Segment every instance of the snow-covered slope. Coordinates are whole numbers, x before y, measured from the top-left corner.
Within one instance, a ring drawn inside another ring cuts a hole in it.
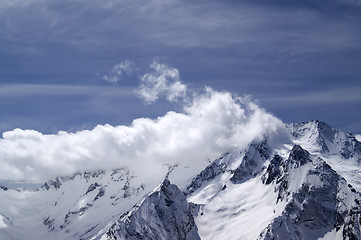
[[[294,139],[295,144],[299,144],[313,154],[324,158],[329,165],[340,174],[359,191],[361,191],[361,171],[360,167],[361,161],[361,143],[350,133],[345,133],[335,129],[323,122],[317,121],[312,121],[308,122],[287,125]]]
[[[200,214],[195,218],[201,239],[316,239],[324,237],[328,239],[340,239],[355,236],[360,237],[360,196],[353,187],[349,184],[322,159],[309,153],[298,145],[294,145],[288,155],[283,154],[279,151],[280,156],[275,152],[268,156],[264,142],[255,146],[251,145],[250,150],[244,155],[242,165],[244,161],[256,162],[258,166],[263,161],[263,170],[255,172],[248,181],[235,182],[232,180],[237,172],[229,168],[211,180],[205,179],[201,186],[188,197],[189,201],[200,205]],[[248,153],[256,151],[251,160]],[[202,172],[196,179],[205,174]],[[250,176],[247,172],[244,176]]]
[[[1,208],[0,213],[2,219],[2,223],[0,229],[0,239],[88,239],[113,222],[122,214],[127,211],[135,204],[141,201],[146,194],[154,189],[158,185],[156,178],[154,182],[144,182],[138,177],[132,175],[128,170],[122,169],[115,170],[79,173],[69,177],[61,177],[47,182],[37,191],[9,189],[5,191],[0,189],[0,204]],[[159,182],[164,178],[160,175]]]
[[[290,134],[288,139],[266,136],[262,139],[256,139],[245,148],[239,149],[223,154],[202,169],[180,165],[164,166],[162,172],[135,176],[130,169],[124,169],[79,173],[69,177],[61,177],[47,182],[37,190],[12,189],[7,186],[0,186],[0,239],[129,239],[361,239],[360,225],[361,217],[361,166],[361,143],[349,133],[344,133],[318,121],[287,125]]]
[[[325,123],[320,121],[312,121],[308,122],[305,122],[287,125],[292,135],[295,139],[295,141],[300,143],[311,150],[325,154],[326,156],[335,155],[339,155],[346,159],[353,159],[361,161],[360,154],[361,156],[361,143],[350,133],[345,133],[341,131],[335,129],[331,127]]]

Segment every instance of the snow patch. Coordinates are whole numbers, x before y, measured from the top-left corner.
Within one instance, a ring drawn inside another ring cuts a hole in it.
[[[355,137],[360,143],[361,141],[361,134],[356,134]]]
[[[5,223],[6,219],[5,217],[0,214],[0,228],[6,228],[8,225]]]

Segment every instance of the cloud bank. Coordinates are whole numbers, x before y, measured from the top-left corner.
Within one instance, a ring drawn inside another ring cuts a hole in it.
[[[79,171],[126,167],[139,174],[158,171],[166,165],[177,164],[184,166],[201,167],[208,159],[212,159],[221,153],[244,146],[253,140],[261,137],[265,134],[276,134],[284,129],[283,123],[259,107],[247,98],[236,97],[228,92],[219,92],[206,87],[203,93],[193,98],[190,103],[185,105],[183,111],[179,113],[171,111],[166,114],[155,119],[141,118],[134,120],[131,126],[122,126],[100,125],[91,130],[87,130],[71,133],[61,131],[56,134],[43,134],[34,130],[25,130],[17,129],[3,133],[3,137],[0,141],[0,175],[3,180],[43,181],[56,176],[70,174]],[[154,64],[155,74],[159,78],[170,79],[178,79],[178,72],[173,69],[169,70],[165,65]],[[165,75],[159,74],[158,70],[165,71]],[[153,75],[146,75],[146,79],[153,78]]]

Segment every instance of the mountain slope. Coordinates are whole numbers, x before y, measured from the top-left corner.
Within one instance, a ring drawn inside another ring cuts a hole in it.
[[[113,170],[80,173],[67,177],[61,177],[48,181],[39,189],[35,191],[10,189],[6,191],[0,191],[1,216],[8,220],[5,223],[4,227],[0,229],[0,239],[88,239],[108,225],[110,222],[114,222],[119,216],[128,210],[135,204],[143,199],[144,195],[153,190],[157,185],[157,179],[153,182],[143,182],[143,180],[133,175],[127,169],[117,169]],[[159,180],[163,180],[160,174]]]
[[[117,221],[102,238],[112,240],[119,239],[172,239],[176,240],[187,239],[199,239],[198,230],[194,222],[193,216],[191,212],[191,207],[188,203],[184,195],[176,185],[170,184],[169,180],[166,179],[161,185],[158,190],[152,193],[142,202],[140,206],[135,207],[132,211]]]
[[[317,239],[323,237],[334,239],[360,237],[360,197],[354,188],[350,185],[321,158],[313,156],[298,145],[294,145],[286,159],[276,154],[269,160],[264,161],[266,168],[247,181],[239,184],[232,181],[232,171],[227,172],[215,179],[203,184],[201,188],[193,193],[188,199],[197,204],[201,204],[200,213],[196,220],[201,239]],[[218,184],[218,191],[213,191],[208,190]],[[253,160],[259,159],[260,152]]]
[[[282,174],[279,174],[271,180],[278,185],[278,200],[287,200],[287,204],[280,216],[276,217],[262,233],[259,239],[316,239],[324,237],[328,234],[330,239],[332,234],[336,234],[337,238],[352,238],[356,236],[360,236],[360,224],[358,220],[354,224],[349,221],[352,215],[360,220],[360,198],[352,187],[324,161],[318,157],[314,158],[306,151],[296,145],[291,152],[288,160],[275,164],[271,162],[267,170],[277,168],[272,166],[278,165],[278,168],[282,168]]]
[[[331,167],[340,174],[359,191],[361,191],[361,171],[360,167],[361,159],[361,143],[350,133],[345,133],[339,130],[333,128],[323,122],[317,121],[311,121],[309,122],[305,122],[288,125],[288,128],[293,138],[293,142],[300,145],[313,154],[324,158]]]

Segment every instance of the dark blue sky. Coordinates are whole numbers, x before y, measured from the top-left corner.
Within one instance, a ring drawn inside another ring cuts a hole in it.
[[[46,133],[53,133],[60,130],[73,131],[91,128],[99,124],[109,123],[113,125],[130,124],[133,119],[141,117],[156,117],[170,110],[182,111],[182,106],[176,103],[172,104],[163,99],[146,106],[134,93],[140,81],[140,76],[148,71],[151,63],[155,59],[179,70],[181,80],[195,91],[206,85],[218,90],[224,90],[241,95],[250,95],[263,107],[287,123],[316,119],[324,121],[337,128],[355,133],[361,133],[361,1],[355,0],[261,1],[186,1],[90,0],[4,0],[0,5],[0,133],[14,128],[33,129]],[[104,80],[104,75],[111,75],[113,67],[127,60],[134,65],[132,72],[119,76],[119,82],[113,83]]]

